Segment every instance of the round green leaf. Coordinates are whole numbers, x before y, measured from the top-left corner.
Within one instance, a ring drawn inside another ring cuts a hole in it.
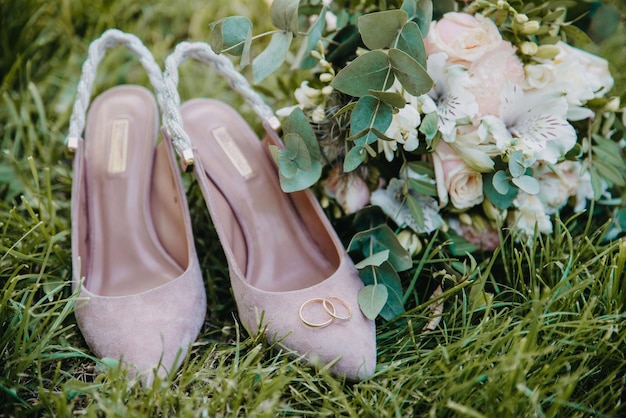
[[[343,168],[344,172],[350,172],[354,170],[359,167],[361,163],[365,160],[367,156],[367,152],[363,146],[357,145],[350,149],[347,153],[344,160]]]
[[[358,302],[361,310],[366,317],[371,320],[375,320],[378,315],[381,311],[386,303],[388,298],[388,292],[387,287],[381,284],[376,284],[363,287],[358,294]]]
[[[388,54],[390,63],[394,74],[409,93],[415,96],[420,96],[429,92],[433,85],[433,81],[426,71],[423,66],[405,52],[398,49],[390,49]]]
[[[529,194],[533,195],[538,193],[540,188],[539,182],[534,178],[527,175],[519,177],[513,177],[512,182],[520,189]]]
[[[427,62],[427,57],[425,48],[423,38],[418,26],[415,22],[411,21],[405,24],[401,32],[396,46],[400,50],[406,53],[418,62],[422,67],[426,68]]]
[[[298,34],[298,16],[299,0],[274,0],[270,8],[270,17],[273,25],[282,30],[294,34]]]
[[[358,20],[358,28],[364,43],[369,49],[380,49],[390,46],[397,38],[400,30],[408,20],[408,16],[406,12],[402,10],[388,10],[362,15]]]
[[[428,33],[429,27],[432,21],[433,13],[433,0],[404,0],[401,9],[407,12],[410,19],[416,21],[423,36],[424,36]]]
[[[493,176],[492,183],[494,188],[499,194],[503,195],[507,195],[509,192],[511,187],[510,185],[508,176],[506,172],[502,170],[498,170]]]
[[[305,143],[303,139],[299,134],[295,133],[289,133],[285,135],[285,145],[287,153],[289,157],[296,165],[300,170],[306,171],[311,168],[311,157],[308,151]]]
[[[254,60],[252,64],[254,82],[258,83],[277,70],[285,60],[293,35],[289,32],[278,32],[273,34],[269,44],[264,51],[259,54]]]
[[[356,97],[368,95],[370,90],[382,91],[387,90],[392,84],[395,78],[389,73],[391,72],[387,55],[381,51],[370,51],[357,58],[337,73],[332,83],[335,88],[349,95]]]
[[[244,50],[244,45],[252,30],[252,23],[247,17],[239,16],[232,16],[220,20],[211,24],[210,26],[212,30],[211,35],[210,44],[212,48],[217,54],[227,49],[229,54],[236,55],[241,55]]]
[[[509,191],[504,195],[495,190],[493,178],[495,177],[495,173],[489,173],[484,175],[483,187],[486,198],[497,207],[500,209],[506,209],[510,207],[513,201],[519,192],[518,188],[509,186]]]
[[[519,177],[523,175],[526,169],[524,165],[524,158],[523,154],[519,151],[515,151],[510,155],[509,164],[509,171],[512,177]]]
[[[368,95],[360,98],[352,112],[351,119],[351,137],[365,130],[369,131],[364,136],[355,141],[358,145],[363,145],[370,144],[376,141],[377,137],[372,130],[374,128],[381,132],[385,132],[391,123],[393,115],[393,108],[388,104],[384,103],[372,96]]]
[[[373,96],[377,98],[382,102],[386,103],[394,107],[398,108],[402,108],[406,105],[406,101],[404,97],[400,94],[395,92],[391,92],[379,91],[370,90],[369,93]]]

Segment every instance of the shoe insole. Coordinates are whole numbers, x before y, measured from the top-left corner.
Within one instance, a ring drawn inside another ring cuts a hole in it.
[[[163,248],[157,236],[153,222],[150,201],[151,186],[160,187],[151,184],[157,134],[158,113],[154,97],[147,89],[137,86],[118,86],[105,92],[95,99],[89,110],[85,140],[85,167],[90,253],[85,285],[90,292],[104,296],[121,296],[142,292],[166,283],[181,274],[182,269]]]
[[[259,289],[267,291],[285,291],[296,290],[312,286],[326,279],[335,269],[324,256],[313,240],[287,195],[281,191],[274,164],[268,157],[259,138],[238,113],[228,105],[211,99],[195,99],[182,104],[181,111],[184,127],[190,138],[197,155],[205,172],[195,174],[207,177],[210,195],[216,207],[213,222],[220,223],[226,237],[221,237],[232,251],[249,284]]]

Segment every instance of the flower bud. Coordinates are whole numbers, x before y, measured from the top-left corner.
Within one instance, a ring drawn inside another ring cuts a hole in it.
[[[616,96],[617,97],[612,97],[609,102],[605,105],[604,110],[610,112],[618,112],[620,108],[620,98]]]
[[[542,45],[538,47],[538,49],[536,55],[538,58],[547,59],[552,59],[556,57],[560,52],[560,49],[555,45]]]
[[[472,224],[472,219],[470,215],[466,213],[461,213],[459,216],[459,221],[463,224],[469,226],[473,225]]]
[[[494,206],[489,200],[485,199],[482,204],[483,210],[486,216],[489,220],[496,221],[502,220],[506,218],[507,214],[507,210],[502,210]]]
[[[520,48],[521,52],[525,55],[532,56],[536,54],[538,50],[538,48],[537,44],[533,42],[527,41],[528,42],[523,42],[520,46]]]
[[[536,33],[540,28],[540,22],[534,20],[526,22],[522,27],[521,32],[521,33],[527,35],[531,35]]]
[[[520,13],[518,13],[515,17],[514,19],[515,23],[519,24],[523,24],[529,21],[529,19],[527,15]]]
[[[320,81],[326,83],[330,82],[334,78],[332,74],[328,73],[322,73],[319,77]]]
[[[334,90],[335,89],[331,86],[326,86],[322,88],[322,94],[326,96],[330,95]]]
[[[408,230],[404,230],[397,234],[397,238],[402,247],[412,256],[420,253],[422,249],[422,244],[420,240],[417,235]]]

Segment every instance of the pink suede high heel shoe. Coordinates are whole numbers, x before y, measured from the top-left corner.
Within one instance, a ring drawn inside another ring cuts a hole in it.
[[[71,119],[67,145],[75,153],[71,211],[72,231],[73,288],[80,291],[81,300],[77,303],[75,315],[86,342],[97,356],[123,360],[145,384],[150,385],[154,378],[153,367],[162,377],[178,368],[185,357],[189,345],[196,339],[205,317],[206,299],[202,278],[193,241],[187,204],[170,141],[162,141],[157,145],[159,114],[154,95],[143,87],[126,85],[115,87],[104,92],[89,105],[96,69],[106,50],[121,44],[138,55],[161,102],[163,89],[162,72],[150,53],[137,37],[115,30],[108,30],[90,45],[88,58],[85,62]],[[85,139],[81,138],[85,124],[85,113],[89,106]]]
[[[182,42],[167,59],[164,78],[167,94],[164,134],[173,141],[175,148],[186,164],[192,166],[227,257],[232,285],[241,321],[253,335],[263,330],[267,337],[315,364],[329,365],[331,372],[355,381],[369,376],[374,372],[376,359],[375,325],[362,314],[357,303],[357,295],[363,284],[345,250],[312,193],[305,191],[286,195],[281,191],[276,167],[258,137],[236,111],[221,102],[207,99],[194,99],[180,106],[177,89],[179,64],[189,57],[212,65],[241,94],[263,120],[267,131],[266,142],[283,146],[275,130],[280,125],[272,111],[252,89],[227,58],[215,54],[207,44]]]

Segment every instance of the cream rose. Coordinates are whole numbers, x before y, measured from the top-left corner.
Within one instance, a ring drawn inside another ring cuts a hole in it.
[[[540,89],[551,89],[565,95],[569,106],[567,116],[568,120],[581,120],[586,118],[593,117],[593,112],[584,106],[586,102],[592,99],[604,96],[614,86],[614,80],[610,73],[608,63],[605,59],[568,45],[559,41],[556,45],[560,52],[553,60],[540,60],[542,66],[528,66],[526,72],[530,76],[529,80],[537,84],[530,86]]]
[[[474,16],[466,13],[448,12],[440,20],[432,23],[425,41],[426,50],[428,55],[438,52],[443,52],[447,54],[451,62],[458,63],[468,63],[477,60],[487,52],[498,46],[502,41],[502,37],[495,23],[479,14]]]
[[[470,208],[481,203],[484,199],[483,192],[483,183],[481,173],[473,170],[468,167],[463,160],[447,143],[441,141],[432,155],[439,200],[442,207],[446,205],[450,202],[454,208],[461,210]]]

